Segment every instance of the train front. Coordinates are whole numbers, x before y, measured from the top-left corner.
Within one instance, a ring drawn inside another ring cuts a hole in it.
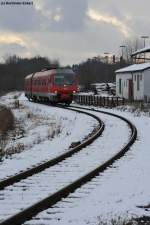
[[[53,79],[54,87],[53,85],[54,90],[53,90],[54,92],[57,96],[57,102],[61,102],[69,105],[72,102],[73,98],[73,93],[74,95],[77,91],[77,77],[75,73],[70,69],[57,69],[55,74],[54,75]]]

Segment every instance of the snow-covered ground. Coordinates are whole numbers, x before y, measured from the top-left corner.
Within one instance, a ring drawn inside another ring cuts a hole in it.
[[[95,225],[99,225],[99,218],[109,221],[120,216],[123,218],[139,217],[143,215],[147,215],[150,216],[150,208],[145,209],[137,207],[148,205],[150,204],[150,182],[149,178],[150,170],[150,117],[143,114],[129,112],[117,109],[107,109],[99,108],[102,110],[115,113],[125,117],[135,124],[138,130],[138,138],[135,144],[131,148],[129,152],[121,159],[116,162],[112,167],[108,169],[100,176],[95,177],[92,182],[88,183],[64,200],[64,202],[59,203],[54,207],[43,212],[38,215],[39,220],[34,220],[25,224],[48,225]],[[3,177],[8,174],[12,174],[11,171],[16,172],[11,168],[17,168],[24,169],[29,165],[37,163],[38,160],[45,161],[48,157],[52,157],[68,148],[70,143],[68,138],[76,140],[80,137],[84,138],[93,128],[95,121],[88,122],[90,119],[72,112],[64,111],[63,115],[61,110],[51,107],[49,110],[47,106],[35,105],[35,104],[22,100],[25,107],[27,107],[40,114],[46,116],[50,115],[54,118],[67,118],[61,120],[60,124],[63,129],[63,132],[61,132],[52,139],[50,143],[46,140],[21,153],[12,155],[12,159],[5,159],[0,165],[0,174]],[[120,131],[119,139],[123,141],[124,137],[123,129],[120,128],[119,132],[115,131],[117,136]],[[107,142],[107,135],[100,137],[105,141]],[[112,136],[112,143],[108,142],[112,146],[114,146],[114,139]],[[79,125],[80,129],[77,129]],[[38,156],[36,160],[36,155]]]
[[[90,224],[94,225],[99,224],[99,218],[102,218],[102,220],[110,221],[112,218],[116,218],[120,216],[123,218],[139,217],[145,215],[150,216],[150,208],[144,209],[137,207],[140,206],[145,206],[150,204],[150,182],[149,178],[150,164],[150,140],[149,136],[150,132],[150,117],[134,113],[119,111],[115,109],[112,110],[104,109],[104,111],[113,112],[117,114],[121,115],[127,118],[135,124],[138,130],[138,138],[136,142],[131,149],[124,158],[118,161],[101,176],[94,179],[95,183],[88,194],[84,194],[84,189],[87,189],[92,186],[90,183],[84,186],[82,195],[80,189],[72,195],[81,197],[75,203],[73,200],[73,204],[63,204],[62,209],[63,213],[53,216],[53,220],[52,224],[58,224],[56,219],[60,217],[59,224],[71,224],[75,225],[80,224]],[[59,207],[59,203],[57,206]]]
[[[27,222],[28,225],[34,224],[38,225],[41,224],[46,225],[50,224],[55,225],[59,224],[60,225],[97,225],[101,224],[100,221],[106,221],[111,224],[111,220],[116,218],[122,217],[122,220],[127,219],[139,217],[145,215],[150,216],[150,209],[139,208],[138,206],[145,206],[150,204],[150,182],[149,177],[150,165],[149,160],[150,162],[150,140],[149,136],[150,132],[150,117],[137,113],[133,113],[121,111],[114,109],[101,109],[102,110],[115,113],[123,116],[127,118],[135,124],[138,130],[138,137],[136,143],[131,148],[129,152],[121,159],[116,162],[112,167],[107,170],[100,176],[94,178],[92,182],[88,183],[74,193],[70,195],[62,202],[57,204],[52,208],[45,211],[37,215],[35,220]],[[123,133],[121,129],[119,133]]]
[[[105,123],[105,129],[103,133],[103,136],[95,140],[93,143],[71,157],[52,167],[47,169],[40,173],[32,176],[15,184],[8,187],[4,190],[0,191],[0,196],[4,196],[1,200],[0,211],[0,221],[3,220],[35,203],[44,198],[54,193],[67,185],[83,176],[93,170],[100,165],[106,161],[120,150],[128,140],[129,134],[129,130],[127,125],[124,121],[120,121],[120,119],[106,115],[95,112],[93,114],[103,118],[102,119]],[[122,133],[120,133],[120,129],[122,129]],[[13,203],[13,209],[11,208]],[[107,138],[107,143],[105,142]],[[5,205],[5,208],[2,206]]]
[[[68,150],[72,142],[82,141],[87,135],[93,131],[94,127],[98,125],[98,122],[94,118],[81,114],[63,109],[61,109],[54,107],[46,106],[39,104],[35,104],[31,102],[28,102],[26,98],[22,94],[19,98],[20,104],[20,109],[14,108],[14,103],[16,96],[19,94],[17,93],[11,93],[1,98],[0,97],[0,102],[7,105],[11,107],[14,114],[17,122],[22,126],[25,131],[22,137],[16,137],[16,139],[8,141],[6,148],[7,149],[11,148],[15,146],[23,146],[22,151],[18,154],[13,154],[9,157],[3,159],[0,163],[0,180],[26,169],[55,157],[60,154]]]
[[[84,95],[90,95],[91,97],[91,95],[105,97],[114,97],[114,95],[108,93],[108,91],[98,91],[97,95],[96,93],[95,95],[94,92],[90,91],[88,92],[81,92],[77,93],[81,96]]]

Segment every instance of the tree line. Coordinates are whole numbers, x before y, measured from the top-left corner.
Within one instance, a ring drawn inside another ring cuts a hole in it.
[[[115,82],[115,70],[129,65],[133,63],[133,59],[130,57],[132,53],[138,49],[142,48],[143,46],[142,40],[135,39],[133,40],[127,40],[123,43],[122,50],[120,59],[114,57],[110,62],[108,56],[106,57],[97,56],[97,57],[90,58],[78,64],[75,64],[69,67],[73,69],[77,74],[79,78],[79,84],[83,85],[89,89],[90,83],[103,82]],[[37,56],[32,58],[21,58],[15,55],[6,57],[4,64],[0,62],[0,94],[2,91],[23,90],[24,84],[24,77],[29,74],[39,71],[44,68],[48,66],[54,65],[58,66],[60,65],[57,60],[53,60],[53,61],[46,57]]]
[[[11,56],[10,56],[5,59],[5,62],[0,64],[0,93],[3,92],[18,90],[23,90],[24,86],[24,79],[27,75],[35,72],[40,71],[44,68],[48,66],[51,66],[52,64],[59,65],[59,62],[55,60],[53,61],[45,57],[38,56],[28,59],[30,58],[21,58],[15,55]]]
[[[121,57],[120,60],[116,62],[114,61],[109,62],[103,58],[101,57],[94,57],[92,58],[87,60],[77,65],[73,65],[73,70],[78,74],[79,78],[79,83],[84,86],[88,89],[90,88],[90,84],[92,83],[96,83],[107,82],[105,83],[111,82],[115,82],[115,71],[118,69],[126,66],[130,64],[125,61]]]
[[[21,58],[15,55],[14,56],[10,56],[5,59],[5,62],[0,64],[0,93],[3,92],[17,90],[23,90],[24,86],[24,77],[29,74],[39,71],[46,67],[50,67],[51,65],[59,67],[59,62],[56,60],[52,61],[46,57],[37,56],[29,59],[30,58]],[[79,84],[84,85],[88,89],[91,83],[100,82],[114,82],[115,80],[115,70],[119,69],[121,67],[126,66],[127,63],[125,61],[115,62],[110,63],[104,60],[104,58],[98,57],[94,57],[92,58],[87,60],[79,64],[75,64],[69,67],[71,68],[75,71],[79,78]]]

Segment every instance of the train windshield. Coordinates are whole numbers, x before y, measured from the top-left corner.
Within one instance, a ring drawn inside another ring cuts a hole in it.
[[[55,85],[61,86],[68,85],[73,85],[75,82],[75,75],[73,74],[57,74],[56,76],[55,74],[54,81]]]

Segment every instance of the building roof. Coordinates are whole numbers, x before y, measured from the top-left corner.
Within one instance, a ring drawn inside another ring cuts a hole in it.
[[[146,46],[148,47],[145,47],[134,52],[131,56],[134,56],[141,53],[145,53],[150,52],[150,46]]]
[[[144,63],[140,64],[134,64],[130,66],[117,70],[114,72],[119,73],[132,72],[143,71],[150,68],[150,63]]]

